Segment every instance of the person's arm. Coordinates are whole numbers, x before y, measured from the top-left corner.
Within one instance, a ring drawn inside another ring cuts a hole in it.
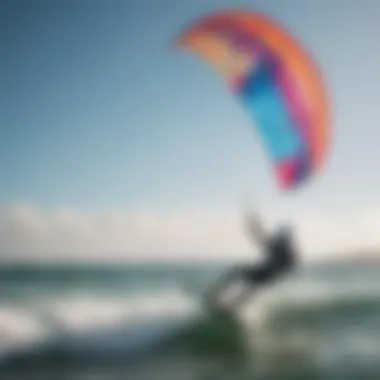
[[[262,246],[265,245],[265,244],[267,240],[267,236],[264,230],[261,222],[258,216],[256,215],[254,216],[246,216],[245,220],[246,224],[246,230],[250,238],[253,242],[254,243]]]

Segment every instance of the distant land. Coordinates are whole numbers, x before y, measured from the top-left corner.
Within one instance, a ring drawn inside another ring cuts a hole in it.
[[[172,259],[132,260],[100,260],[80,260],[76,261],[54,260],[8,260],[0,260],[0,269],[26,269],[37,268],[54,269],[59,268],[63,269],[78,268],[96,268],[128,267],[155,266],[159,267],[172,266],[196,266],[200,265],[205,266],[220,266],[229,266],[238,263],[242,264],[253,262],[248,258],[243,260],[240,258],[236,260],[232,258],[216,260],[196,259],[192,260],[188,258],[171,260]],[[332,253],[330,257],[316,258],[312,260],[304,259],[301,254],[300,260],[303,265],[345,265],[380,265],[380,251],[376,251],[362,253],[352,252],[338,257]],[[254,257],[254,262],[258,262]]]

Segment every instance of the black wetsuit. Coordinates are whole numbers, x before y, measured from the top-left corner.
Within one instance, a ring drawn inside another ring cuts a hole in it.
[[[258,286],[263,286],[276,280],[281,275],[293,269],[296,263],[296,257],[295,250],[290,240],[275,235],[267,241],[264,248],[265,252],[266,260],[261,264],[249,266],[239,266],[234,268],[219,280],[212,290],[208,297],[207,296],[209,303],[215,304],[216,298],[220,290],[230,282],[237,279],[242,279],[249,284],[251,288]]]
[[[261,265],[244,267],[240,268],[241,272],[241,276],[245,278],[249,283],[256,284],[265,283],[290,270],[294,267],[296,262],[295,251],[290,241],[274,235],[267,243],[265,250],[266,260]]]

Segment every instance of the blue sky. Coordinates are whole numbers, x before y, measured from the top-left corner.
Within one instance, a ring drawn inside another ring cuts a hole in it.
[[[200,15],[215,9],[231,6],[231,2],[216,0],[73,1],[9,0],[0,3],[0,40],[1,58],[0,83],[0,203],[5,204],[31,204],[37,207],[66,207],[91,213],[110,210],[172,212],[193,208],[220,211],[238,209],[244,196],[249,195],[259,206],[291,215],[296,210],[324,212],[327,216],[365,207],[372,209],[379,205],[380,179],[376,165],[380,160],[379,140],[380,56],[376,41],[380,33],[380,2],[279,0],[242,1],[232,4],[261,10],[284,24],[307,48],[319,63],[327,84],[333,112],[333,139],[325,169],[322,174],[301,191],[290,196],[280,193],[275,186],[270,166],[250,120],[213,70],[188,52],[173,49],[172,40],[182,27]]]

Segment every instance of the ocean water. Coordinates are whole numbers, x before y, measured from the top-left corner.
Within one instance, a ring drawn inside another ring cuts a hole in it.
[[[240,311],[241,325],[244,332],[245,343],[243,349],[237,352],[227,341],[223,350],[217,350],[206,339],[195,346],[183,340],[190,339],[182,332],[204,317],[200,295],[226,268],[226,264],[148,263],[110,265],[0,266],[0,380],[89,379],[173,380],[208,379],[310,380],[317,379],[380,379],[380,265],[344,263],[306,265],[280,282],[252,295],[247,306]]]

